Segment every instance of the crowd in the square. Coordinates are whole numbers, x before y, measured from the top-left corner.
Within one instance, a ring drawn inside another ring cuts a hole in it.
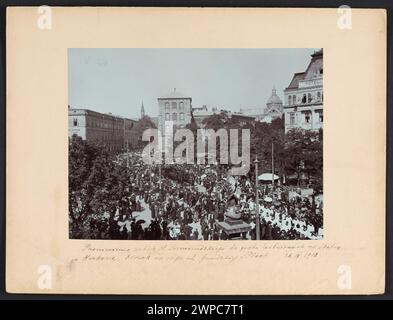
[[[123,198],[115,215],[106,215],[98,220],[91,221],[89,238],[136,240],[227,240],[229,235],[217,224],[226,219],[229,200],[235,199],[236,210],[241,220],[250,225],[250,231],[241,235],[243,239],[255,240],[257,235],[255,179],[249,176],[229,176],[227,167],[218,165],[184,165],[176,164],[147,166],[142,160],[140,153],[134,152],[120,156],[119,161],[126,159],[130,174],[131,189],[128,197]],[[261,183],[258,188],[259,206],[259,236],[261,240],[320,239],[323,234],[323,204],[322,195],[315,192],[303,196],[297,187],[285,185],[278,179],[275,184]]]

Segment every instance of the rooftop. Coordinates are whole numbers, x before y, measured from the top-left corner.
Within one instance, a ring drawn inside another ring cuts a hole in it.
[[[120,115],[115,115],[111,113],[103,113],[95,111],[90,109],[82,108],[73,108],[69,107],[68,110],[68,115],[70,116],[81,115],[85,114],[86,115],[93,115],[99,117],[113,118],[117,120],[123,120],[123,119],[135,122],[137,122],[136,120],[126,117],[118,116]]]
[[[191,99],[191,97],[187,96],[176,90],[176,88],[174,88],[174,90],[168,94],[162,96],[157,99]]]
[[[308,80],[317,78],[321,78],[323,75],[323,49],[319,49],[321,50],[316,51],[312,54],[311,55],[311,60],[308,65],[306,71],[302,72],[295,73],[289,85],[286,89],[286,90],[291,89],[298,89],[299,87],[299,82],[303,80]]]

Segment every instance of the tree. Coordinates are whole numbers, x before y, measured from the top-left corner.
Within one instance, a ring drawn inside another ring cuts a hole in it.
[[[148,115],[144,115],[136,124],[134,128],[134,132],[135,134],[138,138],[137,148],[142,148],[149,142],[145,141],[142,141],[142,137],[143,133],[146,129],[153,128],[155,129],[156,127],[155,123],[152,120]]]
[[[116,212],[126,201],[131,193],[131,186],[130,175],[128,169],[124,164],[116,162],[113,155],[109,153],[104,146],[87,142],[75,135],[70,139],[69,146],[69,206],[70,238],[80,238],[89,237],[90,227],[90,223],[96,221],[103,219],[105,214],[109,214],[111,220],[113,219]]]
[[[251,153],[254,159],[257,156],[260,161],[260,168],[261,172],[270,172],[272,167],[272,144],[274,144],[274,163],[275,171],[282,175],[284,172],[284,164],[282,160],[283,156],[284,139],[285,135],[284,130],[284,124],[282,118],[276,118],[270,123],[256,122],[255,126],[251,132]]]
[[[323,147],[322,142],[319,138],[319,133],[307,130],[293,129],[288,132],[285,137],[285,144],[283,152],[283,155],[285,171],[289,174],[296,173],[298,184],[300,183],[301,174],[305,174],[308,181],[310,184],[312,176],[317,180],[322,180],[323,160]]]
[[[205,129],[212,129],[216,131],[222,128],[228,128],[228,116],[226,113],[222,112],[221,113],[212,115],[203,119],[202,123]]]
[[[91,212],[90,203],[91,197],[98,182],[100,173],[97,170],[97,165],[95,165],[97,158],[103,153],[105,149],[93,144],[89,144],[80,137],[75,135],[71,137],[69,144],[69,207],[70,233],[74,235],[80,232],[83,227],[83,223],[86,217]]]

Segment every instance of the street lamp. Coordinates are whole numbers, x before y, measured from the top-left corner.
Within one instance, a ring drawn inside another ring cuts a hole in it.
[[[126,152],[127,158],[126,156],[127,162],[127,168],[129,168],[130,159],[128,158],[130,157],[129,152],[129,144],[127,139],[127,145],[126,143],[127,147],[126,150],[127,154]]]
[[[161,174],[161,160],[159,163],[159,189],[161,190],[162,181],[160,180],[162,179]]]
[[[274,174],[275,169],[274,164],[274,140],[273,138],[271,145],[272,161],[271,159],[272,165],[271,163],[272,169],[272,190],[274,190],[274,182],[275,178],[274,180],[275,172]]]
[[[260,240],[260,226],[259,207],[259,203],[258,184],[258,164],[259,162],[257,156],[256,157],[254,161],[255,167],[256,185],[256,191],[255,189],[256,195],[255,197],[256,201],[256,209],[255,207],[256,213],[256,240]]]

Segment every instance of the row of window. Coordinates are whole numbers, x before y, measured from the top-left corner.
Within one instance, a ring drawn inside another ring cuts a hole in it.
[[[311,123],[311,121],[312,113],[309,111],[307,111],[301,114],[304,114],[304,123]],[[289,115],[289,121],[290,125],[295,125],[296,123],[295,113],[293,112],[292,111]],[[323,112],[319,111],[318,114],[318,121],[321,123],[323,123]]]
[[[179,107],[179,110],[184,110],[184,104],[183,102],[179,102],[179,106],[178,104],[176,101],[172,101],[174,102],[171,102],[172,110],[177,110],[178,105]],[[170,106],[169,102],[166,102],[165,105],[165,109],[166,111],[170,111]]]
[[[170,113],[166,113],[165,116],[165,120],[170,120],[177,121],[178,119],[178,114],[176,113],[172,113],[172,118],[171,120]],[[185,117],[184,113],[179,113],[179,120],[184,120],[185,118]]]
[[[91,120],[87,119],[87,127],[103,128],[114,129],[123,129],[123,124],[120,122],[116,123],[110,122],[103,122]],[[79,125],[78,122],[78,118],[76,117],[74,118],[73,119],[73,126],[75,127]],[[132,125],[130,125],[125,128],[131,129],[132,127]]]
[[[300,97],[299,97],[296,95],[289,95],[288,98],[288,105],[295,105],[300,103],[303,104],[323,101],[323,92],[317,92],[316,96],[311,94],[312,93],[305,94],[305,93]]]

